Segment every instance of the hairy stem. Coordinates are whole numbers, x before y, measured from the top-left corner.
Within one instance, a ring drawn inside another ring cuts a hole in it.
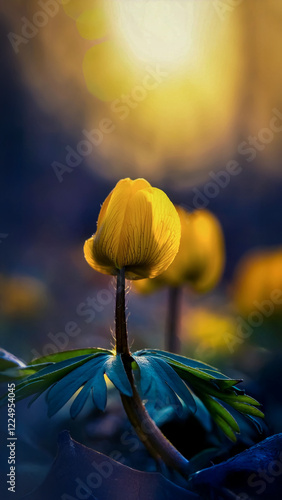
[[[179,325],[180,310],[181,292],[182,291],[181,287],[170,287],[168,291],[169,295],[168,314],[167,318],[166,335],[166,343],[165,350],[174,353],[180,353]]]
[[[125,277],[124,268],[118,272],[117,281],[116,304],[116,350],[117,354],[121,354],[123,362],[133,393],[132,397],[121,394],[121,399],[125,410],[128,417],[138,436],[152,456],[160,463],[162,461],[168,466],[178,471],[186,478],[188,478],[189,470],[189,461],[178,452],[178,451],[162,433],[155,423],[151,418],[142,402],[136,387],[132,370],[132,358],[129,350],[128,343],[125,308]]]
[[[118,273],[117,277],[116,300],[115,324],[116,328],[116,353],[124,355],[130,355],[128,343],[127,325],[126,321],[125,300],[125,270],[123,267]]]

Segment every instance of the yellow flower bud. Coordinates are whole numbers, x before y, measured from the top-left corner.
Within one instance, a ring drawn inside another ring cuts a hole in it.
[[[219,222],[213,214],[206,210],[197,210],[192,213],[188,213],[182,207],[176,207],[181,223],[181,238],[179,250],[177,256],[165,272],[153,280],[147,280],[136,284],[136,289],[142,293],[149,293],[155,291],[162,286],[181,286],[186,283],[190,285],[194,290],[200,293],[208,292],[217,284],[221,276],[224,267],[225,257],[224,240],[222,230]]]
[[[85,257],[89,265],[98,271],[105,274],[116,275],[118,270],[125,267],[125,275],[127,279],[142,279],[148,277],[152,278],[163,272],[172,262],[178,251],[181,233],[181,227],[179,217],[174,206],[165,193],[159,189],[153,187],[144,179],[132,180],[128,178],[119,181],[102,205],[98,219],[96,233],[85,242],[84,249]]]
[[[175,260],[166,272],[166,279],[173,285],[180,285],[187,282],[191,285],[194,290],[201,293],[207,292],[216,286],[221,277],[223,271],[225,260],[224,238],[220,224],[217,218],[210,212],[206,210],[197,210],[190,214],[186,212],[183,208],[179,207],[177,209],[180,218],[182,231],[181,241],[179,251]]]

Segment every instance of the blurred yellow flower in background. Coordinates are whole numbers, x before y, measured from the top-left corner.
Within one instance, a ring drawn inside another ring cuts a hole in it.
[[[206,293],[215,287],[221,278],[225,262],[225,250],[223,233],[218,219],[210,212],[206,210],[197,210],[192,213],[189,213],[181,207],[176,207],[181,223],[181,239],[179,249],[175,259],[166,271],[153,280],[149,280],[139,281],[135,286],[140,293],[150,293],[162,286],[178,287],[187,284],[195,291],[199,293]]]
[[[181,233],[180,221],[176,209],[165,193],[159,189],[153,187],[144,179],[132,180],[128,178],[119,181],[102,205],[97,224],[97,232],[85,242],[84,249],[85,257],[89,265],[99,272],[106,274],[116,275],[118,270],[125,267],[125,275],[127,279],[141,279],[147,277],[154,277],[161,273],[170,265],[178,251]]]
[[[253,251],[241,259],[238,265],[234,276],[233,285],[233,297],[236,305],[241,314],[247,315],[264,307],[264,304],[272,304],[271,307],[273,314],[282,314],[282,247],[274,249]]]
[[[184,352],[186,347],[191,355],[191,350],[194,350],[194,354],[202,359],[208,359],[218,355],[230,353],[228,346],[228,340],[230,336],[236,336],[237,326],[235,319],[227,313],[216,312],[204,307],[197,307],[194,309],[189,309],[189,312],[183,317],[183,325],[181,338]]]
[[[42,310],[46,307],[48,300],[46,288],[42,282],[35,278],[29,276],[15,275],[10,277],[0,276],[0,312],[5,316],[13,318],[28,318],[35,317],[42,312]]]

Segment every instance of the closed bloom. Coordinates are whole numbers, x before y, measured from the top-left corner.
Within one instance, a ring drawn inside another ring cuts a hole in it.
[[[85,242],[84,249],[85,257],[89,265],[98,271],[105,274],[116,275],[118,270],[124,267],[126,279],[135,279],[152,278],[164,272],[174,259],[178,251],[181,234],[181,227],[179,217],[173,204],[162,190],[154,188],[144,179],[131,180],[127,178],[119,181],[102,205],[98,219],[96,233]]]
[[[175,259],[165,272],[153,280],[145,280],[136,285],[137,290],[143,293],[150,293],[162,286],[168,286],[175,287],[187,284],[198,293],[206,293],[216,286],[221,277],[223,271],[225,260],[225,253],[223,233],[219,222],[215,216],[210,212],[206,210],[197,210],[190,214],[181,207],[176,207],[181,223],[181,240],[179,250]]]
[[[175,260],[167,270],[164,275],[165,279],[173,286],[181,285],[188,282],[192,288],[199,293],[206,293],[216,286],[220,279],[224,268],[225,258],[224,238],[221,226],[218,220],[212,213],[207,210],[197,210],[192,213],[188,213],[182,207],[177,207],[181,223],[182,233],[180,246],[178,254]]]

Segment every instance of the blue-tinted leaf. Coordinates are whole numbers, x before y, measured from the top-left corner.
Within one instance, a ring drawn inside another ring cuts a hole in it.
[[[216,422],[229,437],[234,440],[235,436],[233,431],[238,432],[238,427],[236,422],[231,415],[215,398],[222,401],[246,416],[264,417],[263,413],[258,409],[259,403],[254,399],[247,395],[235,385],[242,380],[231,379],[224,375],[217,369],[204,363],[181,356],[158,350],[145,350],[134,353],[137,364],[139,359],[150,359],[151,355],[156,360],[161,360],[169,365],[178,376],[186,382],[196,396],[204,403],[208,401],[207,407]]]
[[[197,495],[173,483],[161,474],[153,472],[142,472],[121,464],[103,454],[99,453],[80,444],[71,439],[66,431],[59,436],[59,449],[55,460],[46,478],[40,487],[26,496],[26,500],[77,500],[81,498],[92,500],[193,500],[201,499]]]
[[[74,400],[70,408],[70,414],[73,419],[81,412],[92,390],[92,385],[93,383],[91,378],[89,381],[85,383],[81,390]]]
[[[253,416],[249,415],[244,415],[244,417],[245,417],[251,421],[257,429],[260,434],[264,433],[263,432],[263,427],[260,420],[257,418]]]
[[[27,381],[31,381],[37,378],[43,378],[50,375],[54,376],[54,375],[58,378],[64,375],[68,372],[83,364],[87,361],[94,358],[99,355],[93,354],[92,355],[80,356],[72,358],[62,361],[55,363],[49,364],[42,369],[38,372],[28,377]]]
[[[164,359],[162,360],[166,362],[184,379],[187,374],[192,374],[204,380],[210,381],[211,379],[215,379],[217,375],[220,376],[221,374],[212,370],[202,370],[198,368],[191,367],[189,363],[187,363],[191,361],[187,358],[183,359],[188,362],[184,364],[183,362],[177,361],[168,355],[167,356],[158,354],[159,359]],[[140,352],[141,354],[138,353],[138,356],[146,357],[150,357],[152,355],[156,356],[153,351],[145,350]],[[183,358],[182,356],[174,356],[178,358]],[[135,355],[136,357],[136,352]]]
[[[110,356],[99,354],[99,355],[91,359],[80,366],[73,370],[54,385],[52,386],[47,395],[48,409],[48,415],[51,416],[60,410],[81,386],[85,384],[88,380],[94,376],[97,368],[106,363]]]
[[[117,356],[110,357],[105,364],[105,373],[118,390],[122,393],[127,396],[132,396],[132,389],[126,373],[124,367],[121,357],[121,355],[115,355]]]
[[[195,412],[196,410],[196,404],[194,399],[191,393],[188,388],[179,376],[175,372],[163,359],[159,359],[152,356],[148,358],[155,368],[157,373],[180,398],[181,398],[188,408]]]
[[[107,387],[106,382],[104,377],[104,373],[105,367],[102,368],[104,369],[99,369],[93,378],[92,393],[92,397],[94,405],[99,409],[99,410],[104,411],[107,403]]]
[[[53,385],[57,381],[64,377],[68,373],[77,367],[83,364],[88,360],[96,356],[95,354],[91,356],[83,356],[72,360],[64,361],[60,363],[50,365],[42,370],[28,377],[23,379],[17,386],[16,391],[16,399],[19,400],[30,395],[34,394],[39,391],[40,393]],[[39,384],[35,384],[36,381],[39,381]]]
[[[86,402],[90,393],[92,393],[93,401],[94,405],[100,410],[104,411],[106,405],[107,399],[107,388],[106,383],[104,377],[105,366],[106,357],[102,357],[104,358],[102,362],[96,363],[95,368],[95,372],[94,376],[89,379],[85,384],[73,402],[70,409],[70,413],[72,418],[76,417],[82,409]],[[89,376],[91,376],[92,368],[89,372]]]
[[[282,447],[282,435],[278,434],[266,439],[228,460],[216,465],[201,470],[190,478],[190,486],[193,491],[197,491],[201,498],[242,500],[281,500],[282,483],[281,464],[280,454]],[[275,469],[276,477],[270,473],[270,464],[279,464]],[[279,473],[276,473],[277,469],[281,469]],[[261,478],[265,472],[264,479]]]
[[[173,411],[177,413],[177,415],[181,416],[183,412],[181,401],[178,398],[175,393],[160,375],[158,371],[159,367],[150,362],[152,360],[148,357],[146,358],[136,357],[136,361],[138,364],[140,371],[141,387],[143,399],[147,394],[148,396],[149,405],[153,403],[154,408],[162,408],[165,406],[170,406]]]
[[[26,369],[25,363],[12,354],[7,351],[3,349],[0,349],[0,382],[8,382],[13,380],[22,378],[25,374],[24,370]],[[33,373],[30,369],[27,374],[31,374]]]
[[[1,348],[0,349],[0,371],[3,371],[9,368],[23,368],[26,366],[24,362],[9,352]]]
[[[150,389],[152,384],[153,378],[155,376],[155,372],[149,361],[146,357],[138,357],[137,359],[136,357],[136,362],[139,368],[140,377],[140,385],[143,398],[146,396]]]

